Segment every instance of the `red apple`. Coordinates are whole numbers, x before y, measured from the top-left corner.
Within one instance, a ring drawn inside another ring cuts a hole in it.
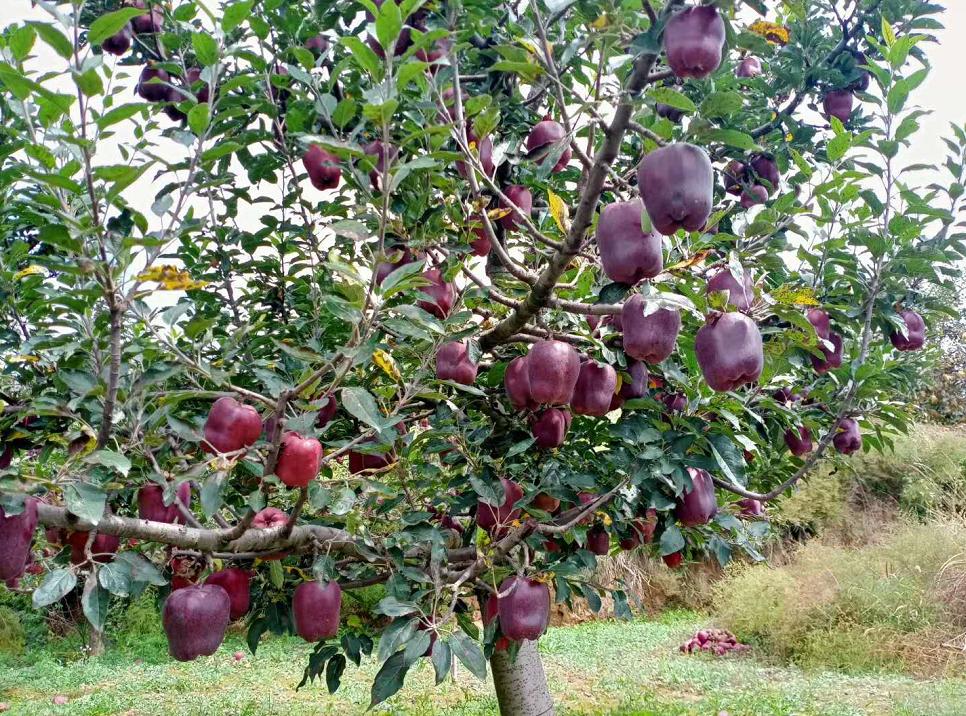
[[[230,619],[230,600],[226,590],[217,585],[197,585],[174,591],[166,599],[162,615],[162,623],[169,642],[169,651],[172,657],[179,661],[190,661],[202,656],[213,655],[223,641]]]
[[[504,494],[503,502],[497,506],[491,505],[479,499],[477,505],[476,519],[478,525],[489,533],[498,535],[505,531],[506,527],[520,518],[520,510],[514,506],[523,496],[523,490],[518,484],[505,478],[501,478]]]
[[[208,103],[210,99],[210,85],[206,82],[197,90],[193,89],[202,81],[202,69],[195,67],[187,70],[185,81],[186,86],[194,91],[196,99],[200,103]]]
[[[892,344],[897,350],[906,352],[920,350],[923,346],[925,342],[925,324],[921,316],[917,312],[910,309],[901,311],[900,316],[904,322],[906,327],[905,334],[899,331],[893,331],[890,335],[890,340]]]
[[[736,160],[731,160],[722,172],[726,192],[734,195],[738,195],[742,194],[748,173],[748,166]]]
[[[736,502],[739,508],[739,517],[749,517],[754,518],[763,516],[765,511],[762,503],[758,500],[750,498],[742,498]]]
[[[667,555],[663,555],[662,559],[667,566],[672,569],[676,569],[680,567],[684,560],[683,552],[679,551]]]
[[[502,634],[511,641],[538,640],[549,624],[550,596],[548,585],[530,578],[511,576],[504,580],[499,587],[500,596],[497,601],[497,609]]]
[[[543,449],[552,449],[562,446],[571,423],[571,414],[568,410],[561,408],[548,408],[538,416],[532,416],[531,432],[536,440],[536,445]]]
[[[99,563],[108,563],[113,561],[120,543],[119,537],[106,534],[96,534],[91,547],[91,553],[95,561]],[[70,562],[75,565],[83,565],[87,563],[87,559],[85,550],[89,533],[85,531],[71,532],[67,539],[71,549]]]
[[[668,64],[677,77],[702,79],[710,75],[721,64],[725,38],[725,24],[716,7],[709,5],[686,8],[674,14],[665,26],[663,42]]]
[[[315,55],[319,55],[323,54],[328,50],[330,43],[328,37],[322,33],[311,37],[304,42],[303,46]]]
[[[417,258],[406,246],[399,244],[387,248],[387,260],[379,263],[376,269],[376,282],[380,286],[392,272],[405,265],[415,262]]]
[[[163,17],[161,5],[159,0],[153,0],[151,7],[150,12],[138,16],[132,19],[131,24],[133,31],[137,34],[151,34],[161,32],[163,24]],[[126,0],[126,5],[144,10],[147,9],[145,0]]]
[[[531,398],[538,404],[547,405],[566,405],[571,400],[580,370],[580,359],[575,349],[567,343],[552,339],[540,341],[532,345],[528,353],[526,364]]]
[[[631,201],[610,204],[601,211],[596,234],[601,261],[604,271],[612,281],[633,285],[646,278],[653,278],[663,271],[663,256],[661,239],[656,233],[643,231],[641,226],[644,207],[639,198]]]
[[[647,386],[649,377],[646,363],[628,358],[628,370],[622,374],[621,386],[617,394],[612,397],[610,409],[612,410],[622,407],[626,400],[642,398],[647,395],[648,390]]]
[[[816,308],[812,308],[807,311],[806,317],[808,321],[814,328],[817,336],[821,339],[828,340],[830,336],[830,321],[828,313],[823,310]]]
[[[829,118],[835,117],[844,123],[848,122],[852,114],[854,98],[852,92],[847,89],[831,90],[826,93],[823,99],[823,107],[825,115]]]
[[[768,195],[768,191],[763,185],[753,185],[742,193],[740,201],[741,208],[749,209],[756,205],[767,203]]]
[[[271,529],[281,527],[288,522],[288,514],[282,510],[274,507],[266,507],[257,513],[254,518],[252,524],[252,528],[257,529]]]
[[[521,224],[521,216],[525,216],[529,218],[532,212],[532,195],[529,189],[523,186],[515,185],[511,185],[506,188],[503,193],[513,206],[501,200],[501,208],[510,209],[510,213],[503,216],[499,220],[503,227],[508,230],[514,230]]]
[[[601,417],[610,412],[612,400],[616,392],[617,384],[617,374],[613,367],[591,360],[581,363],[578,377],[570,404],[573,412],[579,415],[585,415]]]
[[[678,499],[675,509],[675,516],[684,526],[693,527],[708,524],[713,518],[717,512],[717,503],[714,485],[710,474],[705,470],[688,467],[687,472],[691,478],[692,486],[685,489],[684,493]]]
[[[662,234],[671,235],[681,228],[691,231],[702,231],[706,225],[712,211],[714,174],[708,154],[704,149],[688,143],[675,143],[652,151],[643,158],[638,169],[638,184],[648,214],[655,228]]]
[[[318,145],[312,144],[303,158],[303,164],[314,187],[319,190],[326,190],[335,188],[339,185],[341,178],[340,158]]]
[[[8,516],[0,506],[0,581],[14,580],[20,577],[24,572],[30,552],[31,545],[38,521],[37,504],[35,498],[27,498],[22,511],[18,515]]]
[[[681,318],[678,311],[663,308],[659,308],[645,315],[646,304],[642,295],[636,294],[625,301],[621,315],[623,330],[623,351],[630,357],[655,365],[662,362],[673,352],[681,325]]]
[[[554,513],[560,506],[560,500],[551,496],[545,492],[540,492],[535,496],[531,502],[532,507],[539,510],[550,513]]]
[[[150,66],[145,66],[141,73],[136,88],[137,94],[147,101],[152,102],[163,102],[168,100],[169,94],[169,87],[167,83],[170,83],[171,79],[167,71]]]
[[[103,41],[102,46],[103,50],[108,53],[116,56],[120,56],[124,54],[130,49],[133,38],[133,33],[130,25],[125,25],[119,32]]]
[[[428,281],[429,285],[420,287],[419,292],[427,296],[429,300],[420,300],[416,304],[424,310],[442,320],[448,316],[452,309],[456,297],[456,293],[454,285],[445,281],[440,269],[431,269],[423,272],[422,277]]]
[[[323,397],[324,402],[320,405],[315,427],[320,428],[324,427],[333,420],[338,410],[338,402],[336,398],[333,394],[329,393]]]
[[[478,365],[469,358],[469,345],[467,340],[453,341],[442,344],[436,354],[436,375],[439,380],[450,380],[465,385],[471,385],[476,381]]]
[[[761,153],[752,156],[749,166],[752,172],[757,178],[759,184],[764,185],[769,195],[775,192],[780,187],[780,174],[778,166],[773,155]]]
[[[275,469],[275,473],[286,486],[293,488],[300,488],[307,487],[310,482],[317,477],[320,470],[323,453],[322,445],[317,439],[308,437],[304,438],[296,432],[287,432],[282,439]]]
[[[748,270],[743,270],[743,283],[739,282],[728,268],[724,268],[713,275],[706,285],[706,294],[711,294],[717,292],[728,292],[727,304],[741,311],[746,311],[750,309],[755,299],[754,285],[751,274]]]
[[[337,636],[339,626],[341,603],[341,589],[338,583],[333,581],[324,585],[316,581],[302,583],[297,587],[293,595],[292,608],[293,619],[296,633],[308,642],[317,642]]]
[[[537,408],[539,404],[533,400],[530,389],[529,374],[525,356],[520,356],[509,362],[504,375],[504,385],[507,396],[515,409],[520,411]]]
[[[723,392],[734,390],[741,386],[758,380],[764,367],[763,339],[754,321],[741,313],[726,313],[709,319],[707,323],[698,330],[695,340],[695,351],[698,362],[707,383],[714,391]]]
[[[600,527],[595,527],[587,532],[585,545],[587,550],[598,556],[605,556],[609,553],[610,545],[610,538],[606,530]]]
[[[840,368],[842,364],[843,354],[843,342],[842,337],[838,334],[833,332],[829,334],[828,340],[832,347],[820,346],[820,350],[824,353],[824,360],[813,355],[810,356],[813,367],[817,373],[823,374],[831,370]]]
[[[849,455],[861,449],[862,445],[862,438],[858,424],[853,418],[844,418],[840,420],[835,428],[835,434],[833,440],[833,444],[836,450],[842,454]]]
[[[753,78],[762,75],[762,66],[760,60],[754,56],[749,56],[740,61],[736,69],[736,76],[740,78]]]
[[[384,144],[381,140],[376,140],[366,145],[363,149],[364,153],[376,159],[374,168],[369,173],[369,178],[371,186],[377,191],[381,191],[382,185],[382,177],[394,161],[398,155],[398,150],[395,146]]]
[[[230,397],[223,397],[214,402],[210,410],[204,428],[204,441],[201,445],[206,452],[228,453],[238,451],[255,443],[261,435],[263,427],[261,418],[255,408],[241,403]]]
[[[796,429],[789,429],[785,431],[784,438],[785,442],[792,454],[800,458],[813,450],[813,442],[810,430],[806,426],[802,426]]]
[[[563,144],[567,143],[551,171],[555,173],[563,170],[570,161],[572,153],[565,128],[560,123],[553,120],[548,116],[533,127],[527,138],[526,146],[528,154],[536,160],[538,164],[542,164],[555,149]]]
[[[172,500],[171,505],[165,505],[163,500],[164,490],[162,486],[153,483],[142,486],[138,492],[138,510],[140,519],[169,523],[183,524],[184,520],[176,500]],[[186,481],[177,485],[176,496],[178,500],[190,509],[191,497],[191,484]]]
[[[210,574],[206,580],[206,584],[217,585],[223,588],[229,596],[230,604],[230,621],[235,621],[243,617],[250,609],[250,592],[251,572],[237,567],[230,567]]]

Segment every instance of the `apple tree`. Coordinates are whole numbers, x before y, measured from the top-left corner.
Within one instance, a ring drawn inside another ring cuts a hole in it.
[[[943,168],[909,162],[923,110],[913,103],[942,7],[918,0],[658,1],[360,0],[342,3],[233,0],[37,0],[31,19],[5,27],[0,44],[2,400],[0,486],[0,580],[33,593],[36,606],[73,603],[98,638],[112,603],[153,586],[167,595],[162,616],[174,659],[213,654],[231,620],[245,619],[253,652],[265,632],[297,634],[315,644],[302,683],[321,678],[335,691],[349,662],[377,661],[371,703],[390,698],[424,657],[443,681],[457,659],[479,678],[491,669],[502,713],[545,714],[553,710],[535,643],[547,626],[551,599],[630,614],[634,595],[594,582],[595,558],[617,550],[647,549],[673,567],[700,556],[756,558],[768,502],[795,486],[820,459],[888,446],[909,419],[906,401],[932,358],[927,337],[965,251],[958,220],[966,162],[964,129],[952,127]],[[380,583],[386,589],[371,625],[340,620],[341,593]]]

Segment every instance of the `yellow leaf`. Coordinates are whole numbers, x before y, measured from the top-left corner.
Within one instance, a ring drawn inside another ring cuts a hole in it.
[[[686,259],[665,268],[665,271],[671,271],[689,268],[702,262],[703,262],[710,252],[708,249],[697,253]]]
[[[748,27],[749,31],[764,38],[769,42],[780,45],[785,45],[789,42],[790,36],[789,29],[782,25],[762,20],[758,20]]]
[[[817,306],[821,305],[817,299],[813,290],[809,287],[792,284],[783,284],[770,293],[772,297],[778,303],[786,305],[809,306]]]
[[[36,363],[40,361],[40,357],[33,355],[24,355],[17,355],[9,356],[6,360],[10,363]]]
[[[507,208],[499,208],[495,209],[492,209],[487,212],[487,216],[491,221],[495,221],[500,219],[510,214],[511,210]]]
[[[569,232],[569,209],[562,199],[553,192],[548,190],[548,201],[551,214],[561,232],[565,234]]]
[[[391,355],[385,351],[378,349],[374,351],[373,359],[377,366],[386,374],[397,381],[401,379],[400,371]]]
[[[605,28],[609,25],[609,19],[605,13],[599,17],[589,25],[593,30],[601,30]]]
[[[35,265],[31,265],[17,272],[14,276],[14,280],[18,280],[29,276],[43,274],[44,270],[39,266]]]
[[[141,281],[153,281],[160,284],[159,288],[163,290],[193,290],[204,288],[209,283],[192,279],[189,273],[172,265],[162,265],[152,265],[136,277]]]

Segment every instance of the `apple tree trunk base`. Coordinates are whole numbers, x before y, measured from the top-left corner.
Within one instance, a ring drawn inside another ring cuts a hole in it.
[[[491,660],[491,668],[501,716],[555,716],[554,705],[548,687],[536,641],[524,641],[521,645],[515,660],[511,660],[506,651],[495,651]]]

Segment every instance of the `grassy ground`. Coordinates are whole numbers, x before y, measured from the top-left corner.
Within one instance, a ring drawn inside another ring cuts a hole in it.
[[[855,716],[962,716],[966,711],[966,681],[920,682],[888,675],[856,677],[769,667],[745,657],[681,656],[677,645],[703,624],[699,616],[677,613],[655,621],[628,623],[601,622],[551,630],[540,643],[559,714],[713,715],[726,710],[730,716]],[[18,661],[0,662],[0,700],[9,703],[12,714],[130,715],[313,714],[363,714],[374,666],[347,670],[340,693],[331,697],[318,685],[295,692],[309,647],[293,639],[276,639],[263,644],[255,658],[248,654],[239,635],[231,637],[215,656],[187,664],[175,663],[165,656],[163,638],[148,638],[130,650],[112,652],[103,657],[64,665],[47,651],[31,654]],[[412,670],[404,690],[375,712],[412,716],[481,716],[497,713],[492,688],[461,669],[457,682],[432,689],[431,665],[425,662]],[[69,697],[67,706],[52,706],[55,694]],[[232,652],[246,651],[245,660],[234,662]]]

